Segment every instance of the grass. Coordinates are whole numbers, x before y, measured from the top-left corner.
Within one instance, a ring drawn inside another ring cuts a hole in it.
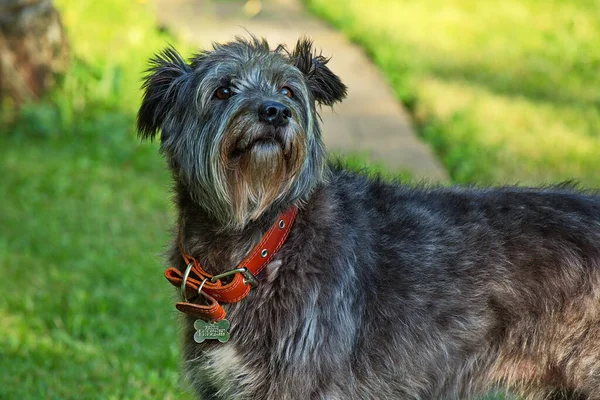
[[[168,197],[169,179],[155,145],[140,144],[134,134],[134,117],[140,98],[141,73],[150,55],[173,39],[156,31],[150,6],[141,2],[78,0],[57,0],[56,4],[62,13],[72,48],[72,68],[64,78],[61,87],[38,104],[29,105],[19,112],[3,107],[0,119],[0,197],[3,201],[0,216],[0,320],[0,399],[149,399],[186,399],[179,377],[178,331],[171,293],[162,275],[159,253],[168,240],[167,231],[174,219]]]
[[[454,182],[491,184],[504,183],[539,184],[574,179],[587,186],[600,187],[600,73],[600,8],[595,0],[513,0],[497,1],[459,0],[351,0],[304,0],[314,12],[328,20],[365,48],[387,77],[398,97],[411,111],[422,137],[431,144],[447,168]]]
[[[394,170],[380,161],[375,160],[366,152],[354,151],[356,152],[344,152],[342,153],[333,151],[328,154],[330,161],[335,164],[340,164],[344,167],[352,171],[367,175],[373,177],[381,178],[390,181],[398,181],[413,184],[417,182],[413,172],[408,170]]]

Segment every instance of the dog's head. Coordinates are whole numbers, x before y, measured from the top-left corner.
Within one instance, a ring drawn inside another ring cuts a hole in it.
[[[197,54],[187,64],[173,48],[168,48],[153,58],[143,86],[145,93],[138,115],[138,128],[141,138],[153,138],[161,131],[161,149],[166,156],[176,178],[184,184],[197,202],[221,224],[238,228],[259,217],[266,209],[277,204],[287,205],[306,197],[323,178],[324,152],[315,104],[332,105],[345,97],[346,87],[327,66],[328,59],[314,53],[309,39],[301,39],[290,53],[283,45],[271,50],[266,41],[252,37],[234,41]]]

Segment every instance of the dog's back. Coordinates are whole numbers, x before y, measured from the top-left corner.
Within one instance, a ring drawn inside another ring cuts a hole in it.
[[[593,193],[580,193],[566,187],[539,189],[511,188],[489,189],[439,188],[413,188],[376,182],[339,171],[332,185],[340,191],[328,202],[339,205],[339,217],[346,221],[340,232],[354,244],[345,251],[360,258],[356,270],[364,298],[363,332],[358,334],[363,348],[358,352],[368,358],[383,346],[386,356],[375,362],[381,371],[402,366],[407,393],[417,398],[452,398],[492,384],[513,386],[526,394],[548,395],[554,388],[567,391],[576,388],[589,396],[600,391],[600,198]],[[432,386],[438,387],[439,392],[430,391]]]

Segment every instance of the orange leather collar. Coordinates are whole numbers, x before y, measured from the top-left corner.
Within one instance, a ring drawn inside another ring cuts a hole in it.
[[[219,303],[235,303],[245,298],[249,293],[253,284],[258,283],[254,278],[262,271],[285,242],[290,232],[298,211],[298,207],[294,206],[279,216],[274,224],[263,237],[261,241],[234,270],[214,276],[204,271],[199,262],[181,249],[181,254],[187,265],[187,270],[183,272],[173,267],[168,268],[165,272],[165,276],[171,284],[182,288],[183,301],[177,303],[176,308],[185,313],[190,314],[206,321],[218,321],[223,319],[227,313]],[[206,304],[199,304],[188,301],[188,295],[194,300],[201,296],[206,299]],[[225,283],[220,279],[233,274],[231,281]]]

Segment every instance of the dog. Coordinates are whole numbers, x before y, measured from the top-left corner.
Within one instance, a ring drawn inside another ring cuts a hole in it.
[[[565,185],[541,188],[504,187],[494,188],[437,187],[390,182],[345,170],[340,163],[328,163],[321,135],[318,106],[332,106],[346,96],[346,87],[327,65],[328,59],[314,51],[311,40],[302,37],[293,49],[270,47],[266,40],[251,35],[202,51],[186,62],[171,46],[153,58],[143,85],[144,94],[137,121],[140,138],[151,139],[160,134],[160,148],[173,175],[177,220],[166,278],[179,287],[182,298],[176,308],[187,313],[183,318],[183,350],[185,375],[201,399],[473,399],[491,389],[505,389],[530,399],[600,399],[600,195]],[[239,292],[233,300],[222,293],[234,285]],[[247,266],[255,262],[261,266],[251,271]]]

